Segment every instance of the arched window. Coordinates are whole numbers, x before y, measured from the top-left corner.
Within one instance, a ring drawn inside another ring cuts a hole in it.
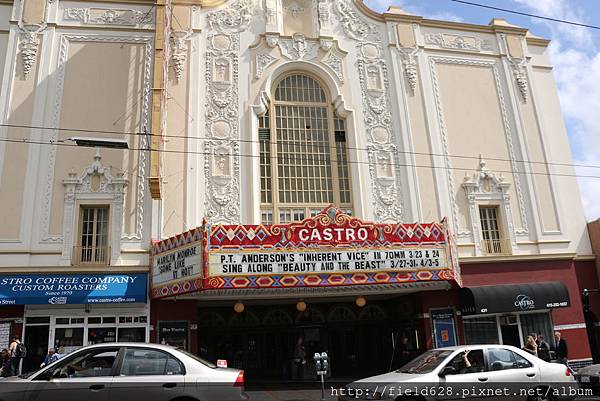
[[[330,204],[334,204],[348,213],[352,214],[352,202],[347,151],[345,121],[334,113],[328,95],[316,79],[300,73],[295,73],[281,78],[275,87],[274,100],[268,113],[259,118],[260,161],[261,181],[261,215],[263,224],[284,223],[301,220],[309,216],[314,216]]]

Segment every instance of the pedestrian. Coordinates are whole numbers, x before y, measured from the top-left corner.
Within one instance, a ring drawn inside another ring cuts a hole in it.
[[[303,379],[303,374],[304,366],[306,363],[306,353],[305,348],[303,344],[303,337],[298,337],[294,350],[292,372],[293,379]]]
[[[538,342],[537,340],[538,348],[538,357],[543,360],[547,362],[550,362],[551,358],[550,357],[550,348],[549,344],[545,341],[543,335],[539,334],[541,335],[538,335]]]
[[[525,345],[522,349],[527,352],[535,356],[539,356],[538,355],[537,345],[533,336],[531,335],[530,335],[526,337]]]
[[[47,366],[48,365],[60,359],[61,355],[55,352],[54,348],[49,348],[47,354],[44,361],[40,366],[41,367]]]
[[[568,348],[567,343],[565,339],[561,338],[561,334],[558,330],[554,333],[555,343],[555,350],[557,362],[567,365],[568,359]]]
[[[0,357],[0,377],[8,377],[12,376],[11,361],[10,354],[9,350],[5,348],[1,350]]]
[[[12,340],[9,347],[10,358],[11,368],[13,375],[19,375],[19,366],[22,359],[26,357],[26,348],[24,344],[20,340],[18,336],[13,336]]]

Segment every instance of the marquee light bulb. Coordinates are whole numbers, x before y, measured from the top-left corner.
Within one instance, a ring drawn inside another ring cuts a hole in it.
[[[236,313],[242,313],[244,311],[245,307],[245,306],[242,302],[238,302],[234,305],[234,309]]]

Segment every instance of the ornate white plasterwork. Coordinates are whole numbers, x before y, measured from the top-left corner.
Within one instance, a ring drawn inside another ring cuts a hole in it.
[[[266,68],[268,68],[272,64],[277,61],[277,58],[272,56],[267,53],[260,53],[255,56],[255,79],[261,79],[262,75]]]
[[[60,40],[60,44],[56,74],[56,81],[55,98],[51,127],[59,127],[66,66],[67,62],[69,43],[74,42],[94,42],[144,44],[143,90],[141,124],[149,132],[149,120],[152,61],[153,53],[152,48],[153,36],[122,36],[87,34],[83,35],[62,34]],[[57,147],[50,147],[48,155],[47,173],[43,197],[41,227],[42,235],[40,242],[45,243],[59,243],[63,241],[63,235],[49,235],[49,225],[52,197]],[[135,198],[135,231],[131,233],[123,233],[121,239],[125,241],[138,241],[142,239],[145,200],[146,192],[146,151],[140,150],[138,157],[138,168],[137,172],[138,180]],[[147,136],[140,136],[140,149],[146,149],[148,145]],[[56,141],[58,137],[58,130],[51,130],[49,141]]]
[[[431,33],[425,35],[425,43],[435,45],[442,48],[473,51],[477,52],[486,51],[490,51],[494,48],[489,40],[484,40],[474,36],[456,35],[444,33]]]
[[[391,111],[391,101],[387,68],[383,53],[383,33],[375,26],[368,23],[355,11],[354,6],[349,0],[338,0],[334,2],[334,7],[346,35],[357,42],[357,63],[364,110],[364,122],[367,133],[367,146],[372,192],[374,200],[374,215],[376,221],[382,221],[393,222],[402,221],[403,211],[398,155]]]
[[[213,32],[207,37],[206,64],[206,85],[207,89],[206,106],[206,131],[210,138],[204,142],[205,156],[204,166],[206,183],[205,214],[211,223],[236,223],[240,221],[241,198],[240,193],[239,109],[238,98],[239,52],[240,32],[246,29],[252,17],[253,5],[252,0],[239,0],[230,4],[227,8],[208,14],[208,22]]]
[[[122,232],[125,189],[128,184],[122,173],[118,173],[116,177],[111,176],[110,168],[103,165],[99,151],[97,151],[92,164],[84,169],[83,173],[78,176],[75,172],[70,173],[67,179],[63,180],[64,194],[63,231],[62,258],[63,264],[70,264],[72,257],[72,251],[77,242],[74,233],[76,229],[78,212],[76,206],[78,201],[90,204],[95,203],[109,202],[111,219],[109,236],[111,251],[111,260],[116,262],[120,253],[120,241]]]
[[[516,240],[509,194],[510,183],[506,182],[503,177],[489,171],[486,166],[486,162],[480,154],[479,168],[477,172],[470,177],[466,174],[462,185],[468,201],[470,222],[477,256],[484,253],[482,247],[482,238],[479,210],[479,204],[497,204],[503,211],[501,217],[504,228],[501,232],[507,232],[511,251],[516,245]],[[501,243],[500,248],[508,245]]]
[[[129,26],[135,26],[153,23],[154,14],[151,10],[144,12],[140,10],[130,9],[98,8],[73,8],[64,8],[63,20],[68,21],[76,21],[83,24],[94,25],[106,25]]]
[[[340,83],[344,82],[343,62],[342,58],[332,51],[330,51],[326,57],[321,62],[326,65],[334,72]]]
[[[299,33],[295,33],[291,39],[284,38],[280,38],[278,43],[283,56],[291,60],[311,60],[317,57],[320,45],[319,42],[312,40],[307,40],[304,34]]]
[[[529,86],[527,76],[526,60],[519,58],[513,58],[508,55],[508,59],[511,70],[512,70],[515,81],[521,95],[523,102],[526,103],[528,99],[529,90]]]
[[[508,113],[500,79],[497,62],[493,61],[459,58],[443,57],[429,57],[438,122],[441,133],[443,147],[447,181],[451,198],[450,202],[452,206],[452,222],[458,237],[468,237],[473,233],[464,227],[460,227],[458,221],[459,210],[458,209],[458,202],[454,198],[457,193],[455,189],[452,164],[450,158],[448,135],[443,110],[439,82],[436,70],[436,63],[476,66],[489,68],[492,70],[502,116],[505,138],[509,152],[511,167],[513,172],[515,190],[519,207],[520,217],[522,226],[519,228],[514,228],[515,235],[528,235],[528,226],[524,200],[519,177],[519,168],[516,159]]]
[[[399,48],[400,57],[404,71],[404,73],[413,94],[415,93],[418,79],[418,72],[417,61],[416,56],[419,50],[419,47],[411,47],[409,48]]]
[[[188,48],[192,31],[172,31],[170,36],[171,46],[170,53],[171,51],[170,57],[176,80],[179,81],[183,75],[185,64],[187,60]]]
[[[333,0],[334,7],[345,33],[351,38],[359,41],[366,40],[369,35],[378,33],[377,27],[367,22],[362,18],[358,14],[354,9],[351,0]]]
[[[240,32],[246,28],[252,18],[254,9],[254,0],[237,0],[221,10],[215,11],[208,14],[207,18],[209,26],[214,30],[221,32],[229,32],[231,33]]]
[[[41,33],[46,27],[46,23],[40,24],[19,24],[19,49],[21,54],[22,68],[24,77],[26,80],[33,66],[36,62]]]

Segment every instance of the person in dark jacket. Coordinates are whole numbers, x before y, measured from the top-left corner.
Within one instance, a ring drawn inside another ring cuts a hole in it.
[[[538,357],[543,360],[547,362],[550,362],[550,348],[549,344],[545,341],[543,335],[539,334],[537,339],[538,349]]]
[[[568,348],[567,343],[565,339],[561,338],[561,333],[557,331],[554,335],[555,339],[555,348],[556,358],[558,363],[567,364],[568,360]]]
[[[12,368],[10,354],[8,350],[9,349],[3,349],[0,354],[0,377],[8,377],[12,376]]]

